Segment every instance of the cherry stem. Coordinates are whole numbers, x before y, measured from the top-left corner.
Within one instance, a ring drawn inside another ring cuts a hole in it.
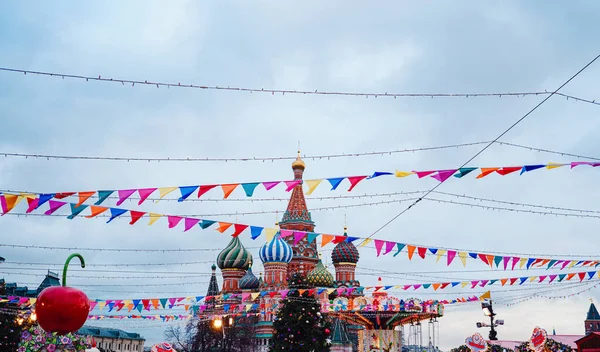
[[[74,253],[69,256],[66,261],[63,269],[62,284],[63,287],[66,287],[66,276],[68,267],[71,260],[76,257],[80,260],[82,269],[83,268],[85,268],[85,263],[84,259],[80,254]]]

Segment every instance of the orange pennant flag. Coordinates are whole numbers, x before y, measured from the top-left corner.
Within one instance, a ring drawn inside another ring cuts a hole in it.
[[[500,169],[501,168],[496,167],[494,168],[481,168],[481,173],[475,178],[479,179],[484,177]]]
[[[95,217],[100,214],[104,212],[109,209],[107,207],[92,205],[90,206],[91,214],[84,217],[88,218],[92,218]]]
[[[14,194],[6,194],[5,192],[4,196],[6,205],[6,213],[10,212],[15,206],[18,202],[19,198],[19,196]]]
[[[571,273],[567,275],[566,280],[568,281],[572,279],[576,274],[577,273]]]
[[[217,229],[220,233],[224,233],[227,229],[233,225],[232,223],[224,222],[219,222],[219,227]]]
[[[156,308],[156,310],[160,309],[159,303],[159,299],[151,299],[151,302],[155,310]]]
[[[323,234],[321,236],[321,247],[323,247],[329,243],[333,240],[335,236],[331,235]]]
[[[240,185],[238,184],[222,184],[221,186],[224,193],[224,199],[227,199],[232,192]]]
[[[500,281],[502,286],[504,286],[508,280],[509,279],[504,278],[506,279],[501,279]]]
[[[493,265],[495,256],[493,255],[487,255],[487,257],[490,267],[494,266]]]
[[[433,283],[432,286],[435,292],[438,288],[439,288],[441,284],[439,283]]]
[[[407,245],[408,257],[409,261],[410,259],[411,261],[414,254],[416,247],[412,245]]]
[[[96,193],[95,191],[89,191],[85,192],[79,192],[78,194],[79,200],[75,207],[77,207],[81,206],[84,202]]]
[[[299,289],[298,291],[301,297],[306,291],[306,289]]]

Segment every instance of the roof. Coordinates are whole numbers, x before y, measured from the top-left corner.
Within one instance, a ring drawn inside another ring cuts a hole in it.
[[[600,338],[600,332],[591,332],[591,333],[575,341],[576,343],[581,342],[594,338]]]
[[[30,289],[26,286],[22,287],[17,285],[17,283],[5,283],[4,279],[0,280],[0,284],[4,283],[6,295],[12,295],[17,296],[34,298],[38,296],[45,288],[53,286],[61,286],[58,274],[48,271],[45,278],[40,284],[37,289]]]
[[[341,321],[340,319],[335,319],[333,323],[333,330],[331,338],[332,343],[335,344],[345,344],[350,343],[350,339],[348,334],[344,325]]]
[[[146,341],[140,334],[127,332],[119,329],[113,329],[97,327],[88,326],[84,326],[76,332],[79,335],[107,338],[120,339],[139,340]]]
[[[208,288],[207,295],[208,296],[215,296],[219,295],[219,289],[216,276],[216,269],[214,265],[213,265],[212,269],[212,273]]]
[[[594,304],[595,303],[591,303],[588,311],[586,320],[600,320],[600,315]]]
[[[548,335],[548,339],[550,339],[568,346],[575,348],[577,347],[575,342],[579,339],[585,335]],[[496,341],[488,341],[489,344],[499,345],[503,348],[515,350],[515,347],[527,341],[502,340]]]

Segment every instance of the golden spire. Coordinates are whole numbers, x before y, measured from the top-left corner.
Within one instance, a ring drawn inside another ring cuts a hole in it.
[[[294,169],[298,168],[305,169],[305,164],[303,160],[301,158],[300,154],[300,150],[298,150],[298,154],[296,159],[292,164],[292,169]]]

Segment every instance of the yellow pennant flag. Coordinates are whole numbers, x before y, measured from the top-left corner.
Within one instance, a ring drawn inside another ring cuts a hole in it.
[[[21,192],[20,195],[22,197],[28,199],[34,199],[38,196],[36,194],[26,193]]]
[[[158,188],[159,192],[159,200],[154,201],[157,202],[161,199],[162,199],[168,194],[179,188],[177,187],[161,187],[163,188]]]
[[[438,249],[436,261],[436,264],[440,259],[440,258],[446,254],[447,252],[447,250],[443,249]]]
[[[270,242],[274,237],[277,232],[277,229],[273,228],[266,228],[264,229],[265,233],[265,236],[266,242]]]
[[[460,252],[459,251],[458,256],[460,259],[464,267],[466,267],[466,261],[467,253],[465,252]]]
[[[162,214],[154,213],[150,212],[149,215],[149,217],[150,219],[148,224],[149,226],[155,223],[159,218],[163,216]]]
[[[466,282],[461,282],[461,287],[463,288],[465,287],[470,283],[468,282],[464,281]]]
[[[256,300],[256,298],[261,294],[257,292],[258,293],[251,293],[251,296],[252,300]]]
[[[480,300],[491,299],[491,291],[488,290],[488,291],[484,293],[484,294],[479,297]]]
[[[568,269],[570,269],[574,267],[576,263],[576,261],[571,261],[569,265],[568,264]]]
[[[395,175],[397,177],[406,177],[411,175],[415,173],[414,172],[410,172],[400,171],[396,170]]]
[[[99,309],[102,310],[106,305],[106,301],[99,301],[98,304]]]
[[[548,162],[548,164],[546,166],[547,169],[551,169],[558,168],[564,166],[564,164],[561,164],[552,162]]]
[[[307,185],[308,186],[308,190],[306,191],[306,195],[311,195],[313,192],[317,187],[323,180],[324,179],[317,179],[315,180],[308,180],[304,181]]]
[[[536,276],[532,276],[530,277],[529,278],[530,283],[531,282],[535,281],[538,277]]]
[[[521,258],[519,261],[519,267],[521,270],[526,263],[528,259],[526,258]]]
[[[371,238],[367,238],[357,247],[363,247],[370,243],[372,240]]]

